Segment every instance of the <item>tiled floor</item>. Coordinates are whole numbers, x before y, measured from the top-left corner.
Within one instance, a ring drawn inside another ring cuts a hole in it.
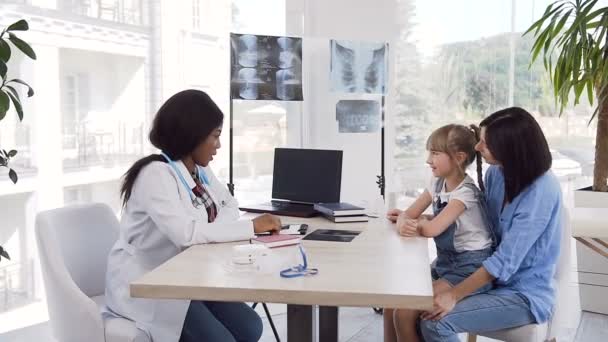
[[[382,341],[382,317],[374,312],[369,308],[340,308],[340,342],[365,342]],[[603,342],[608,341],[608,316],[584,312],[576,337],[575,342]],[[50,329],[47,321],[40,324],[0,335],[0,342],[55,342],[50,336]],[[273,315],[273,319],[282,341],[286,341],[286,317],[284,305],[272,305],[270,309]],[[265,325],[261,342],[274,342],[275,339],[265,316],[260,309]],[[492,340],[484,338],[478,338],[478,342],[487,342]]]
[[[340,315],[339,338],[340,342],[363,342],[382,341],[383,337],[382,324],[382,316],[374,313],[372,309],[366,308],[340,308]],[[604,342],[608,341],[608,316],[594,313],[584,312],[581,321],[578,331],[576,334],[575,342]],[[273,320],[278,329],[281,341],[286,341],[286,313],[273,313],[277,310],[272,308]],[[264,322],[264,332],[260,342],[272,342],[276,341],[266,318],[261,311]],[[478,337],[477,342],[483,342],[494,341],[494,340],[482,337]],[[560,340],[558,335],[558,341],[567,341],[571,339],[567,337]],[[464,342],[464,335],[462,339]]]

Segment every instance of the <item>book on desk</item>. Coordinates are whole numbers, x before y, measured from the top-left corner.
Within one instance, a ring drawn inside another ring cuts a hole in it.
[[[295,245],[301,242],[301,237],[297,235],[277,234],[268,235],[258,236],[256,238],[252,238],[250,241],[251,244],[260,244],[264,245],[269,248],[273,248],[277,247]]]
[[[353,205],[348,203],[342,202],[335,203],[318,203],[314,205],[314,209],[322,214],[327,219],[335,223],[358,222],[366,222],[369,220],[366,214],[366,210],[364,208]]]
[[[325,215],[334,217],[341,216],[346,216],[365,215],[366,213],[365,208],[359,207],[348,203],[342,202],[336,202],[334,203],[318,203],[314,204],[314,209],[319,212]]]
[[[323,215],[325,218],[335,223],[359,222],[368,222],[369,220],[368,216],[366,215],[355,215],[341,216],[337,216]]]

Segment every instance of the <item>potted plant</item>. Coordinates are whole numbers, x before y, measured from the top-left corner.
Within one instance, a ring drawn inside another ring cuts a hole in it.
[[[573,94],[575,106],[584,95],[592,106],[597,99],[597,106],[589,121],[597,118],[597,127],[595,149],[594,179],[592,186],[575,192],[575,206],[580,207],[608,207],[608,37],[608,7],[594,8],[599,0],[558,0],[547,7],[542,17],[532,25],[524,34],[534,33],[535,41],[531,51],[531,64],[542,54],[545,69],[549,72],[556,102],[560,107],[560,115]]]
[[[34,93],[33,89],[25,82],[16,78],[9,79],[8,72],[8,63],[12,55],[11,44],[31,59],[36,59],[36,54],[29,44],[17,37],[15,32],[28,30],[29,26],[26,20],[19,20],[1,31],[0,36],[0,77],[1,81],[0,88],[0,122],[4,119],[8,111],[13,107],[21,122],[23,119],[23,109],[20,96],[15,86],[24,86],[28,88],[27,96],[31,97]],[[19,180],[16,171],[10,167],[10,161],[17,153],[15,149],[6,150],[0,147],[0,167],[8,169],[9,177],[14,184]],[[3,258],[10,259],[9,255],[5,249],[0,246],[0,261]]]
[[[608,7],[595,8],[599,0],[576,0],[570,1],[560,0],[549,5],[541,18],[532,25],[525,34],[534,32],[535,40],[531,53],[533,62],[542,54],[545,68],[549,73],[553,86],[555,100],[560,106],[560,115],[573,94],[575,105],[579,103],[581,96],[586,97],[592,106],[597,99],[597,106],[589,121],[597,117],[597,127],[595,149],[594,179],[592,187],[575,191],[575,207],[588,208],[608,208],[608,15]],[[572,216],[573,235],[577,241],[577,255],[580,301],[582,310],[608,314],[608,277],[608,270],[604,251],[608,246],[602,238],[607,236],[605,230],[608,220],[603,214],[594,213],[594,209],[582,209],[586,212],[576,213]]]

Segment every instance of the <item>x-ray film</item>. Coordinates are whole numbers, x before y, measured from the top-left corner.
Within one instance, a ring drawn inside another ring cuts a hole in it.
[[[251,35],[247,34],[231,34],[231,99],[258,100],[303,101],[302,89],[302,38]]]
[[[336,106],[336,120],[338,121],[339,133],[365,133],[378,132],[380,125],[380,105],[378,101],[368,100],[339,100]]]
[[[330,47],[331,51],[330,74],[331,89],[335,92],[353,93],[386,94],[388,55],[388,43],[375,43],[359,42],[339,40],[330,40]]]

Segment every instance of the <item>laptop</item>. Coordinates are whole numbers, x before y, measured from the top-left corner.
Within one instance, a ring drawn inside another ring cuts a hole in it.
[[[343,151],[333,150],[280,148],[275,148],[274,157],[272,193],[272,200],[267,203],[240,207],[242,211],[257,213],[269,213],[286,216],[305,217],[311,217],[319,214],[314,208],[314,203],[324,202],[328,203],[339,202],[340,198]]]

